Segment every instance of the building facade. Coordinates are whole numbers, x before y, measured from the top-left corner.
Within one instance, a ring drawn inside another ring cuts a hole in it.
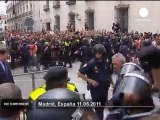
[[[6,13],[7,11],[7,16],[8,30],[23,30],[23,31],[27,29],[30,29],[28,28],[33,26],[25,26],[25,20],[28,18],[33,18],[33,6],[32,2],[34,1],[25,1],[13,0],[15,1],[11,1],[7,2],[7,8]]]
[[[0,15],[0,33],[5,31],[7,28],[7,15],[1,14]]]
[[[81,30],[85,28],[85,24],[87,25],[89,29],[99,30],[106,29],[106,31],[110,31],[114,22],[119,22],[120,24],[121,29],[124,33],[125,31],[154,32],[159,32],[160,30],[160,23],[159,25],[160,18],[160,14],[158,13],[160,10],[160,2],[158,1],[86,1],[88,0],[82,1],[61,1],[57,0],[53,1],[45,0],[47,1],[24,1],[19,5],[19,11],[21,11],[19,14],[20,15],[25,13],[25,15],[15,19],[14,15],[10,15],[11,13],[11,7],[9,6],[7,10],[9,26],[11,29],[16,28],[16,23],[18,23],[19,28],[24,29],[24,22],[27,16],[28,17],[32,17],[34,21],[34,26],[33,30],[36,31],[41,31],[42,29],[54,31],[52,30],[58,30],[62,31],[67,29],[67,26],[72,25],[75,30]],[[31,15],[27,13],[31,11]],[[30,9],[31,7],[31,3],[32,5],[32,9]],[[27,8],[27,4],[28,6],[28,11]],[[18,10],[17,13],[18,14]]]

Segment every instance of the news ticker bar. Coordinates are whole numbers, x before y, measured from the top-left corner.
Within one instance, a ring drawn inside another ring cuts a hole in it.
[[[55,100],[51,100],[45,99],[46,100],[42,99],[44,100],[37,100],[35,104],[36,104],[36,108],[38,109],[49,108],[64,108],[81,107],[104,107],[108,108],[115,107],[134,107],[145,108],[152,107],[152,108],[155,106],[109,106],[105,105],[107,106],[102,106],[101,102],[84,101],[78,102],[80,101],[66,101],[58,100],[60,101]],[[4,109],[18,109],[16,108],[21,109],[19,108],[24,109],[31,109],[32,107],[32,102],[31,102],[28,100],[18,100],[9,99],[5,100],[2,100],[1,104],[1,108]]]

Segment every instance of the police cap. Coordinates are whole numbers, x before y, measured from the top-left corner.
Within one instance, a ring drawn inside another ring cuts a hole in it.
[[[44,77],[45,80],[48,81],[60,81],[68,78],[68,72],[67,68],[60,66],[57,66],[53,67],[50,69],[49,70]]]

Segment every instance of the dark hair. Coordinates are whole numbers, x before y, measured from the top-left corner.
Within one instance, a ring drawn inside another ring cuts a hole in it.
[[[21,91],[19,87],[12,83],[3,83],[5,84],[1,84],[0,87],[0,92],[1,90],[0,95],[0,100],[7,99],[22,99],[22,95]],[[0,107],[0,116],[3,117],[8,118],[13,117],[19,114],[20,110],[20,108],[18,109],[1,109]]]
[[[2,49],[4,50],[0,50],[0,54],[4,55],[7,51],[8,50]]]
[[[68,76],[68,72],[67,68],[59,66],[55,67],[54,67],[50,69],[44,77],[44,78],[46,81],[46,90],[52,89],[58,87],[60,86],[58,85],[61,85],[67,82]]]

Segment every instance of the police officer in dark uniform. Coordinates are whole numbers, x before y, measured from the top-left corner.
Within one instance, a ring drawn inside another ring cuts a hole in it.
[[[79,76],[86,81],[87,81],[88,85],[88,87],[90,90],[91,96],[93,101],[96,102],[101,102],[101,105],[104,106],[107,100],[108,94],[108,89],[110,85],[111,81],[111,71],[109,66],[107,62],[106,61],[105,57],[106,51],[105,47],[101,44],[96,44],[93,48],[93,52],[95,57],[90,60],[89,62],[79,69],[78,76]],[[100,120],[103,120],[103,113],[104,107],[100,107],[102,108],[95,108],[97,114]],[[85,76],[86,75],[88,76]]]
[[[120,106],[124,106],[125,107],[121,107],[113,111],[108,115],[106,120],[123,120],[126,116],[140,113],[147,112],[148,112],[154,109],[154,106],[151,94],[151,86],[150,81],[147,77],[145,73],[141,71],[133,71],[125,74],[122,82],[117,91],[117,94],[119,98],[120,104]],[[127,119],[130,120],[139,120],[137,119]],[[131,106],[133,107],[130,107]],[[142,106],[144,107],[141,107]]]
[[[16,65],[15,67],[15,61],[17,57],[18,47],[18,43],[17,45],[16,38],[14,37],[11,38],[10,48],[11,62],[11,69],[15,69]]]
[[[158,89],[159,95],[160,93],[160,61],[159,63],[160,59],[160,49],[151,45],[147,46],[144,46],[140,49],[139,56],[140,61],[141,65],[145,72],[150,74],[153,82],[153,88],[154,88]],[[136,119],[137,120],[138,117],[141,116],[141,119],[139,120],[147,120],[145,119],[152,120],[159,120],[160,118],[160,109],[158,106],[158,108],[148,113],[136,114],[138,115],[133,116],[129,116],[129,118],[132,117]],[[127,118],[126,120],[128,120]]]
[[[22,58],[22,62],[24,66],[24,73],[27,73],[28,72],[27,68],[29,63],[30,54],[29,49],[29,45],[28,47],[26,43],[24,43],[22,47],[20,49],[21,56]]]
[[[47,42],[45,42],[45,48],[44,48],[41,60],[42,60],[42,64],[44,65],[44,69],[48,69],[52,59],[51,56],[51,48],[49,43]]]
[[[71,43],[68,37],[64,42],[63,46],[64,46],[63,52],[64,60],[64,67],[66,67],[67,63],[69,63],[69,67],[67,68],[72,68],[72,62],[70,57],[71,53]]]
[[[131,51],[127,43],[128,39],[129,38],[125,37],[121,39],[121,44],[119,49],[119,53],[123,54],[125,57],[127,62],[131,61],[130,60],[130,56],[129,58],[130,54],[130,50]]]
[[[118,108],[114,107],[117,106],[121,106],[121,102],[118,95],[117,94],[119,88],[122,82],[124,75],[128,73],[136,70],[139,71],[143,71],[143,69],[138,65],[132,62],[128,62],[128,63],[123,64],[123,66],[120,72],[119,78],[119,82],[118,80],[114,86],[112,99],[111,97],[111,103],[109,104],[112,104],[113,108],[108,109],[111,111]]]
[[[48,71],[44,77],[45,81],[46,81],[45,84],[44,84],[41,86],[37,88],[30,93],[30,98],[29,96],[30,101],[34,101],[40,96],[46,92],[53,89],[60,88],[66,88],[74,92],[78,92],[77,88],[76,87],[73,83],[69,82],[68,73],[68,72],[67,68],[64,67],[60,65],[56,65],[58,66],[55,66]]]
[[[92,48],[89,44],[89,42],[87,38],[83,38],[82,43],[82,47],[81,47],[74,53],[79,55],[79,58],[81,63],[80,67],[83,67],[84,63],[85,64],[90,60],[92,59],[90,58],[93,58],[92,52]]]
[[[106,56],[108,59],[110,64],[112,64],[112,56],[114,55],[113,51],[112,46],[109,40],[109,36],[104,36],[103,41],[103,45],[105,46],[106,50]]]

